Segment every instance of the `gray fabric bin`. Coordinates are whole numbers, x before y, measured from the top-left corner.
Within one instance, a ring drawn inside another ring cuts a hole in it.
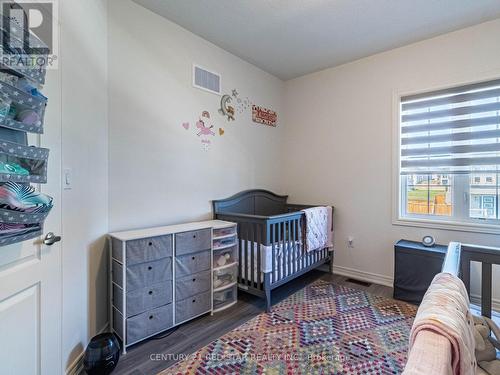
[[[168,257],[156,261],[143,263],[129,267],[127,267],[127,283],[126,288],[128,292],[156,284],[160,283],[160,282],[172,279],[172,258]],[[113,281],[122,288],[123,286],[123,266],[116,261],[113,261]]]
[[[10,18],[4,15],[0,15],[0,30],[4,39],[2,40],[10,40],[10,43],[2,43],[2,49],[3,55],[10,57],[5,61],[1,61],[0,66],[9,72],[12,71],[33,81],[38,85],[43,85],[45,81],[46,68],[48,64],[48,58],[49,50],[48,46],[33,33],[29,32],[26,36],[23,27],[15,28],[10,28]],[[31,64],[34,54],[28,54],[24,47],[27,45],[38,49],[36,55],[38,58],[35,64]],[[20,64],[14,64],[11,62],[24,62]],[[16,46],[16,48],[11,48],[11,46]],[[18,47],[23,46],[23,48]]]
[[[184,300],[176,302],[176,320],[175,318],[177,324],[183,322],[203,313],[209,312],[211,309],[211,292],[209,291],[188,298]]]
[[[123,316],[120,312],[120,311],[115,308],[113,308],[113,329],[115,332],[123,342],[125,342],[125,338],[123,332]]]
[[[177,256],[175,260],[176,262],[176,279],[181,278],[185,276],[197,273],[207,270],[211,268],[211,250],[207,250],[201,252],[188,254],[190,255]]]
[[[42,134],[43,132],[43,124],[41,121],[35,124],[26,124],[9,117],[4,116],[0,116],[0,126],[5,128],[27,132]]]
[[[127,319],[126,323],[127,329],[127,337],[126,339],[128,345],[144,338],[171,328],[173,325],[173,312],[172,304],[168,304],[145,312],[143,313]]]
[[[111,245],[112,257],[122,263],[123,263],[122,248],[123,242],[115,238],[112,238],[111,241]]]
[[[130,266],[136,264],[172,256],[172,235],[165,235],[167,236],[162,236],[129,241],[126,244],[126,249],[127,265]]]
[[[155,260],[167,257],[172,256],[172,235],[167,235],[163,236],[160,236],[135,240],[126,241],[125,255],[128,266]],[[113,238],[112,243],[112,254],[114,258],[121,262],[123,262],[122,246],[123,242],[117,239]]]
[[[176,254],[177,256],[211,249],[212,236],[211,232],[211,228],[175,234],[176,250]]]
[[[45,212],[35,212],[37,213],[24,212],[0,208],[0,222],[3,223],[29,224],[36,224],[41,223],[45,220],[51,210],[49,209]]]
[[[6,182],[10,181],[24,183],[46,183],[47,179],[47,165],[49,153],[49,149],[43,148],[33,147],[6,141],[0,141],[0,161],[6,163],[10,164],[14,163],[29,171],[29,175],[24,175],[12,173],[0,173],[0,182]]]
[[[146,311],[172,302],[172,281],[168,279],[168,281],[152,285],[148,287],[132,291],[126,294],[126,316],[129,317],[142,313]],[[123,313],[123,307],[122,303],[123,299],[123,290],[116,285],[113,285],[113,305]]]
[[[43,232],[42,225],[40,224],[32,227],[18,234],[11,235],[0,238],[0,246],[4,246],[20,242],[29,240],[41,236]]]
[[[211,282],[210,278],[211,270],[195,274],[175,280],[176,290],[176,302],[198,294],[206,291],[210,290],[211,286]]]

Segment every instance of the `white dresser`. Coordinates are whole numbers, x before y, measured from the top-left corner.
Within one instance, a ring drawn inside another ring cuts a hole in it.
[[[120,232],[109,234],[111,244],[109,285],[110,301],[110,325],[112,330],[122,341],[123,354],[129,346],[204,314],[221,311],[237,303],[238,247],[236,223],[217,220],[206,221]]]

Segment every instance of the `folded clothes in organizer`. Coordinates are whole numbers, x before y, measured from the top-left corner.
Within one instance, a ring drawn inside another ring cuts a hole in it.
[[[49,196],[36,191],[32,186],[28,185],[11,182],[8,182],[1,186],[0,187],[0,207],[22,212],[35,213],[48,212],[52,207],[52,198]]]
[[[20,236],[29,233],[33,231],[37,231],[41,228],[39,224],[12,224],[0,223],[0,237],[3,239]]]
[[[8,163],[0,161],[0,173],[7,174],[14,174],[18,175],[27,176],[30,174],[28,170],[27,169],[20,166],[19,164],[15,163]]]

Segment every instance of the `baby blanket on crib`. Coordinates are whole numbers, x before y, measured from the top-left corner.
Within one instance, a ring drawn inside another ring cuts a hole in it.
[[[469,307],[469,299],[464,284],[459,278],[447,273],[439,273],[433,280],[419,308],[411,330],[409,356],[412,357],[411,349],[419,332],[427,330],[433,331],[449,340],[452,350],[452,362],[451,366],[453,375],[474,375],[476,367],[475,354],[475,343],[473,335],[473,321]],[[402,374],[406,375],[417,374],[409,363]],[[428,358],[412,359],[417,363],[433,362]],[[434,353],[427,353],[429,357]]]
[[[307,252],[325,248],[330,248],[333,246],[332,241],[332,230],[333,224],[331,220],[332,214],[332,207],[315,207],[302,210],[305,214],[304,239],[304,245]]]

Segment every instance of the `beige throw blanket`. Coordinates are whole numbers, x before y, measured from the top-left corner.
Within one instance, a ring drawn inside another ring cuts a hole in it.
[[[326,248],[333,249],[333,230],[332,207],[329,206],[325,207],[319,206],[321,207],[315,207],[302,210],[305,214],[304,237],[305,251],[312,251]]]
[[[451,373],[455,375],[474,375],[476,367],[475,352],[475,343],[473,333],[473,320],[469,308],[469,299],[464,284],[459,278],[447,273],[441,273],[436,275],[424,297],[422,303],[419,308],[411,331],[410,340],[409,359],[403,374],[407,375],[422,374],[422,368],[427,364],[445,362],[449,360],[449,356],[445,357],[443,353],[433,351],[431,345],[425,353],[421,350],[414,353],[412,349],[419,337],[419,333],[426,331],[437,333],[436,338],[445,337],[451,345]],[[432,374],[439,375],[436,369],[429,368],[425,372]],[[433,358],[441,355],[444,358]]]

